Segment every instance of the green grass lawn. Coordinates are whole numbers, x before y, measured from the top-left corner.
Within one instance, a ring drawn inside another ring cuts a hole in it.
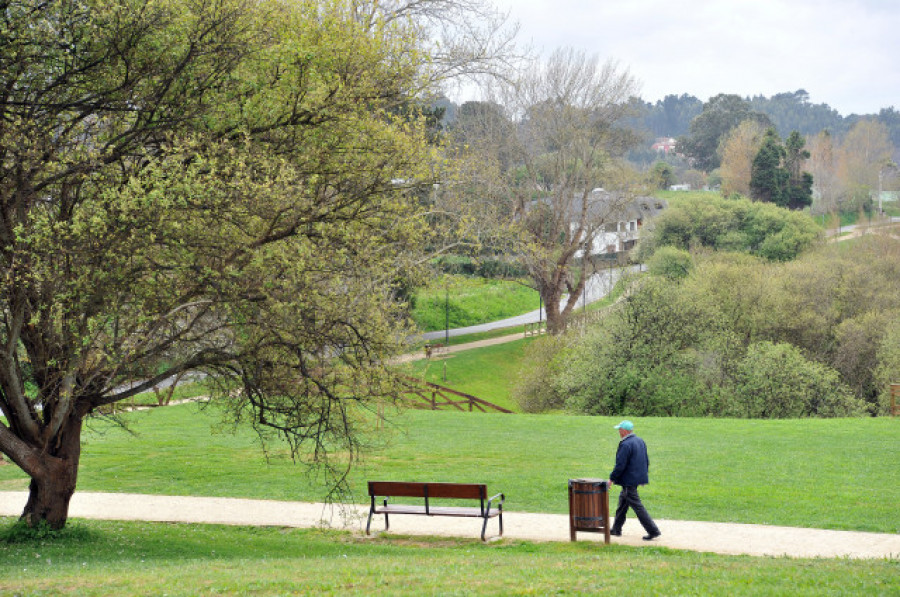
[[[453,353],[426,360],[415,361],[408,366],[412,375],[476,396],[510,410],[519,411],[519,406],[513,399],[511,391],[521,367],[526,344],[532,341],[523,337],[522,340]]]
[[[891,418],[778,420],[774,421],[664,418],[635,419],[637,433],[647,440],[651,457],[651,484],[641,491],[646,505],[655,518],[755,523],[895,533],[900,532],[900,473],[896,466],[900,420]],[[566,513],[568,478],[608,476],[618,439],[612,418],[557,415],[518,415],[408,411],[384,428],[384,447],[372,453],[350,476],[354,502],[365,503],[365,480],[486,482],[490,491],[507,493],[507,509],[519,511]],[[129,414],[135,437],[112,425],[96,427],[86,435],[78,484],[79,490],[320,501],[325,493],[321,480],[306,475],[277,449],[266,463],[248,430],[233,434],[213,432],[218,418],[193,403]],[[26,489],[25,475],[12,465],[0,466],[0,489]]]
[[[0,542],[0,594],[21,596],[202,595],[533,595],[559,594],[761,596],[896,595],[900,588],[900,562],[893,560],[800,559],[729,556],[676,551],[658,547],[603,546],[593,542],[543,544],[515,541],[482,544],[477,540],[391,536],[368,540],[342,532],[301,529],[226,527],[217,525],[198,525],[75,521],[58,539],[12,544]],[[0,529],[12,522],[0,518]]]
[[[412,318],[424,332],[442,330],[446,328],[448,315],[450,329],[481,324],[523,314],[539,308],[539,300],[537,291],[518,282],[492,279],[448,275],[436,281],[428,288],[420,290],[416,295],[415,305],[411,312]]]

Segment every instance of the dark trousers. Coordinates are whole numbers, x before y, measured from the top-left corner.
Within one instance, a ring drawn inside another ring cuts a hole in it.
[[[660,534],[659,530],[642,503],[636,486],[622,486],[617,508],[615,514],[614,522],[610,531],[618,533],[621,531],[626,519],[626,514],[629,507],[633,510],[639,521],[649,535],[654,535]]]

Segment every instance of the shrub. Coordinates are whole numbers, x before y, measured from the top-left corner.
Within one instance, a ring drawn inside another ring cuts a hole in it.
[[[754,418],[790,418],[814,416],[833,417],[860,416],[866,413],[865,404],[853,396],[852,392],[842,383],[837,372],[823,364],[807,360],[797,348],[789,344],[764,341],[750,346],[744,359],[738,363],[732,405],[736,410],[725,414]]]
[[[647,260],[655,252],[666,246],[687,249],[694,247],[707,247],[715,250],[744,251],[763,257],[771,261],[786,261],[794,258],[814,244],[820,238],[821,229],[810,216],[801,212],[792,211],[769,204],[752,202],[746,198],[726,199],[720,196],[689,196],[681,201],[671,202],[669,208],[659,215],[643,235],[638,254],[640,259]]]
[[[894,311],[895,317],[886,327],[885,332],[877,349],[876,365],[874,376],[876,385],[880,390],[876,410],[877,414],[885,415],[889,413],[890,397],[890,383],[900,383],[900,316],[900,312]]]
[[[559,336],[546,336],[536,339],[527,346],[521,374],[512,391],[514,399],[523,411],[529,413],[544,412],[564,408],[565,396],[557,392],[555,380],[568,366],[565,349],[565,336]]]
[[[668,246],[661,248],[655,252],[648,262],[648,270],[651,275],[662,276],[670,280],[677,280],[686,277],[690,272],[693,267],[693,263],[690,253],[685,250],[674,247]]]

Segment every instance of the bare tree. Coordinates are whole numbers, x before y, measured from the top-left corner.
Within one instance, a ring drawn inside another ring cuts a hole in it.
[[[616,158],[635,141],[631,132],[616,125],[628,112],[627,100],[636,91],[636,83],[629,73],[610,61],[602,63],[595,57],[570,49],[560,49],[548,58],[525,69],[516,81],[495,86],[492,93],[496,105],[502,106],[512,126],[506,127],[494,126],[488,131],[502,131],[505,136],[494,144],[499,185],[492,190],[507,207],[505,214],[517,227],[516,257],[526,266],[545,305],[548,329],[552,334],[564,330],[568,317],[581,297],[588,279],[595,270],[599,242],[605,230],[615,234],[614,227],[633,197],[630,191],[615,181],[623,180]]]
[[[837,152],[831,134],[827,131],[823,131],[809,140],[810,157],[806,165],[813,177],[814,183],[813,187],[814,195],[813,199],[812,212],[818,215],[834,211],[837,206],[837,200],[840,193],[840,185],[838,174]]]
[[[488,80],[506,77],[523,55],[516,45],[516,38],[519,28],[517,24],[510,21],[508,13],[499,10],[486,0],[352,0],[355,18],[373,27],[393,28],[397,35],[406,38],[412,37],[421,40],[420,65],[424,88],[433,91],[438,88],[462,84],[461,80]]]
[[[751,195],[750,187],[751,171],[752,162],[760,147],[765,129],[757,120],[745,120],[730,132],[721,149],[721,161],[720,172],[722,179],[722,191],[726,196],[734,193],[738,193],[748,197]]]

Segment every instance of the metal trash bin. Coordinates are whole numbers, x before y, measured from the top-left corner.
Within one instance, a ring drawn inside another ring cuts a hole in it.
[[[576,531],[604,533],[604,541],[606,545],[610,543],[608,482],[603,479],[570,479],[568,483],[570,522],[570,541],[576,541]]]

